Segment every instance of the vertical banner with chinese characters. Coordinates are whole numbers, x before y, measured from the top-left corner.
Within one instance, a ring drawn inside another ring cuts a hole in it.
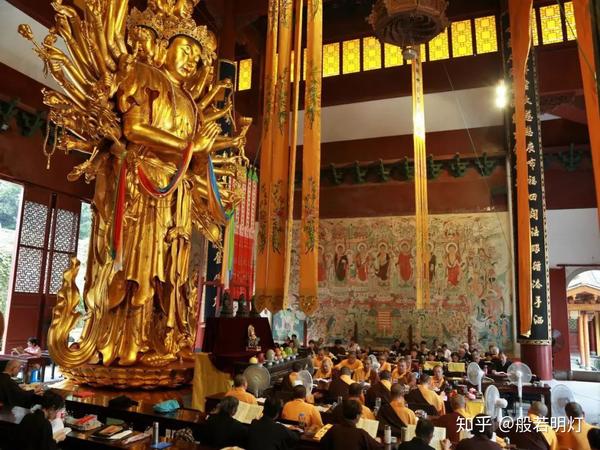
[[[266,296],[267,277],[269,269],[269,249],[271,245],[271,223],[270,219],[272,207],[270,197],[272,147],[271,146],[274,124],[274,112],[276,80],[277,76],[277,52],[279,9],[279,0],[269,0],[267,41],[266,42],[263,117],[260,156],[260,178],[258,192],[258,225],[256,259],[256,274],[255,281],[256,287],[255,308],[260,311],[270,307],[270,299]]]
[[[300,256],[299,302],[301,309],[308,315],[313,314],[318,307],[318,272],[319,204],[321,137],[322,38],[322,0],[308,0],[307,11],[307,40],[305,106],[303,152],[302,206],[301,217],[300,244],[299,252]]]
[[[528,57],[525,68],[525,96],[524,100],[525,110],[525,144],[528,208],[528,228],[530,238],[529,255],[531,263],[530,275],[531,279],[530,296],[523,298],[519,295],[519,303],[531,300],[531,319],[525,327],[521,322],[521,314],[517,315],[518,319],[518,330],[529,327],[530,331],[529,335],[519,335],[519,342],[530,344],[550,345],[551,339],[548,251],[546,240],[546,214],[543,157],[541,135],[539,96],[535,55],[533,51]],[[505,75],[508,79],[513,72],[511,68],[513,58],[511,54],[509,24],[508,18],[503,16],[503,45],[505,69]],[[512,150],[511,158],[514,175],[519,169],[516,154],[519,150],[515,141],[515,122],[510,123],[510,132],[508,136],[509,146]],[[522,229],[516,226],[516,241],[521,245],[520,233]],[[516,275],[518,280],[522,277],[523,273],[520,269]]]

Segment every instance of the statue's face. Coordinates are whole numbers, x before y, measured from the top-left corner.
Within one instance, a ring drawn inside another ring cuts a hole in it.
[[[165,64],[167,70],[173,78],[180,82],[184,82],[189,80],[196,74],[201,56],[201,49],[199,44],[194,40],[186,36],[176,36],[171,42],[168,48]]]

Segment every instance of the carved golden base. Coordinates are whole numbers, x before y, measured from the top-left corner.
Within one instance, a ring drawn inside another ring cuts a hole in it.
[[[74,368],[61,368],[62,373],[71,381],[78,384],[84,384],[96,387],[111,387],[119,389],[127,389],[131,388],[140,389],[175,388],[185,384],[190,384],[193,378],[194,364],[191,360],[190,362],[174,363],[162,367],[136,366],[106,366],[88,364]]]

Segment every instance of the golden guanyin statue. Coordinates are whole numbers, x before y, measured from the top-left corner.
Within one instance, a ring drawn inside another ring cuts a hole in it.
[[[184,379],[173,370],[191,358],[195,334],[197,307],[194,287],[188,273],[192,229],[197,226],[209,240],[220,246],[222,225],[240,200],[238,185],[245,175],[245,135],[251,120],[242,117],[237,136],[229,137],[220,128],[219,121],[233,121],[231,80],[214,81],[216,38],[205,26],[197,26],[191,14],[198,0],[149,0],[146,10],[129,9],[128,0],[84,0],[83,11],[56,0],[52,4],[56,12],[56,23],[41,44],[34,42],[28,25],[20,25],[19,32],[34,43],[35,49],[63,91],[43,90],[44,102],[50,107],[49,118],[56,126],[54,144],[50,137],[48,157],[56,150],[87,152],[89,158],[70,173],[69,179],[95,180],[92,233],[83,299],[86,311],[83,333],[79,341],[69,346],[66,339],[79,318],[76,309],[81,297],[74,283],[79,264],[75,259],[64,276],[47,341],[52,358],[75,380],[98,385],[136,386],[177,385]],[[58,36],[66,43],[67,54],[56,45]]]

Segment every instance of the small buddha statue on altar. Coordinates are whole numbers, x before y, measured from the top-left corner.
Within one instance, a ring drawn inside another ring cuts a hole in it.
[[[249,325],[248,327],[248,331],[247,350],[253,350],[260,351],[261,349],[260,344],[259,346],[260,341],[260,338],[256,335],[254,326],[253,325]]]
[[[249,317],[250,313],[248,306],[248,302],[247,302],[243,293],[241,293],[237,301],[238,301],[238,309],[237,316],[240,317]]]
[[[233,301],[232,300],[229,292],[225,291],[222,296],[221,305],[220,317],[226,318],[230,318],[234,317]]]

